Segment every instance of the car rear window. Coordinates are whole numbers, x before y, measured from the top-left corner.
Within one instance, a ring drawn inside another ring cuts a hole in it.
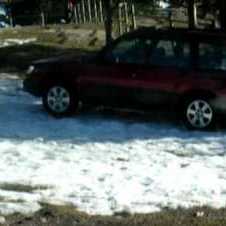
[[[199,43],[199,50],[198,67],[202,69],[217,70],[226,70],[226,46],[222,43]]]

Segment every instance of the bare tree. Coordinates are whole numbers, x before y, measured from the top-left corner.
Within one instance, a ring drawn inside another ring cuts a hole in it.
[[[197,20],[197,14],[196,1],[194,0],[189,0],[188,3],[188,25],[190,29],[194,29],[197,28],[198,21]]]
[[[224,0],[216,0],[216,4],[219,11],[219,17],[220,25],[222,30],[226,30],[226,1]]]
[[[117,9],[119,4],[120,0],[104,0],[103,3],[105,17],[104,22],[105,26],[106,38],[106,44],[109,45],[110,45],[113,39],[112,35],[113,29],[113,18],[115,10]]]

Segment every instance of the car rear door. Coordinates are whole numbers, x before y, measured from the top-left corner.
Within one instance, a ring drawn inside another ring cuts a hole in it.
[[[178,94],[178,88],[185,80],[191,69],[190,44],[187,42],[181,40],[169,39],[157,39],[152,41],[153,45],[149,48],[148,59],[148,64],[144,67],[137,71],[133,78],[137,85],[134,91],[134,100],[138,103],[143,104],[148,106],[155,105],[162,106],[165,108],[166,105],[171,104],[177,100]]]

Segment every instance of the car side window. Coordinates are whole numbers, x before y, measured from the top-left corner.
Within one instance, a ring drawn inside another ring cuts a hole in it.
[[[184,67],[188,67],[190,64],[190,44],[182,41],[170,40],[158,40],[160,41],[156,41],[156,43],[154,47],[150,49],[149,58],[149,63],[154,66],[174,66],[184,68]]]
[[[118,43],[111,51],[106,54],[106,58],[109,62],[120,63],[139,64],[145,64],[146,60],[146,44],[147,44],[145,40],[136,38],[138,39],[136,39],[124,40]]]
[[[226,46],[225,46],[221,43],[199,43],[199,51],[198,66],[200,69],[215,70],[226,70]]]

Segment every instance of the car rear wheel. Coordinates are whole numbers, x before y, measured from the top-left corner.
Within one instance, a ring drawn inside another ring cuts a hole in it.
[[[213,127],[215,123],[215,112],[213,107],[212,107],[210,99],[200,98],[192,98],[187,101],[186,101],[183,114],[184,121],[186,126],[190,129],[200,130],[204,130],[209,129]]]
[[[65,116],[71,114],[75,112],[78,106],[78,100],[76,99],[76,95],[72,91],[70,88],[64,85],[53,85],[48,88],[43,96],[43,104],[46,110],[50,113],[55,116]]]

